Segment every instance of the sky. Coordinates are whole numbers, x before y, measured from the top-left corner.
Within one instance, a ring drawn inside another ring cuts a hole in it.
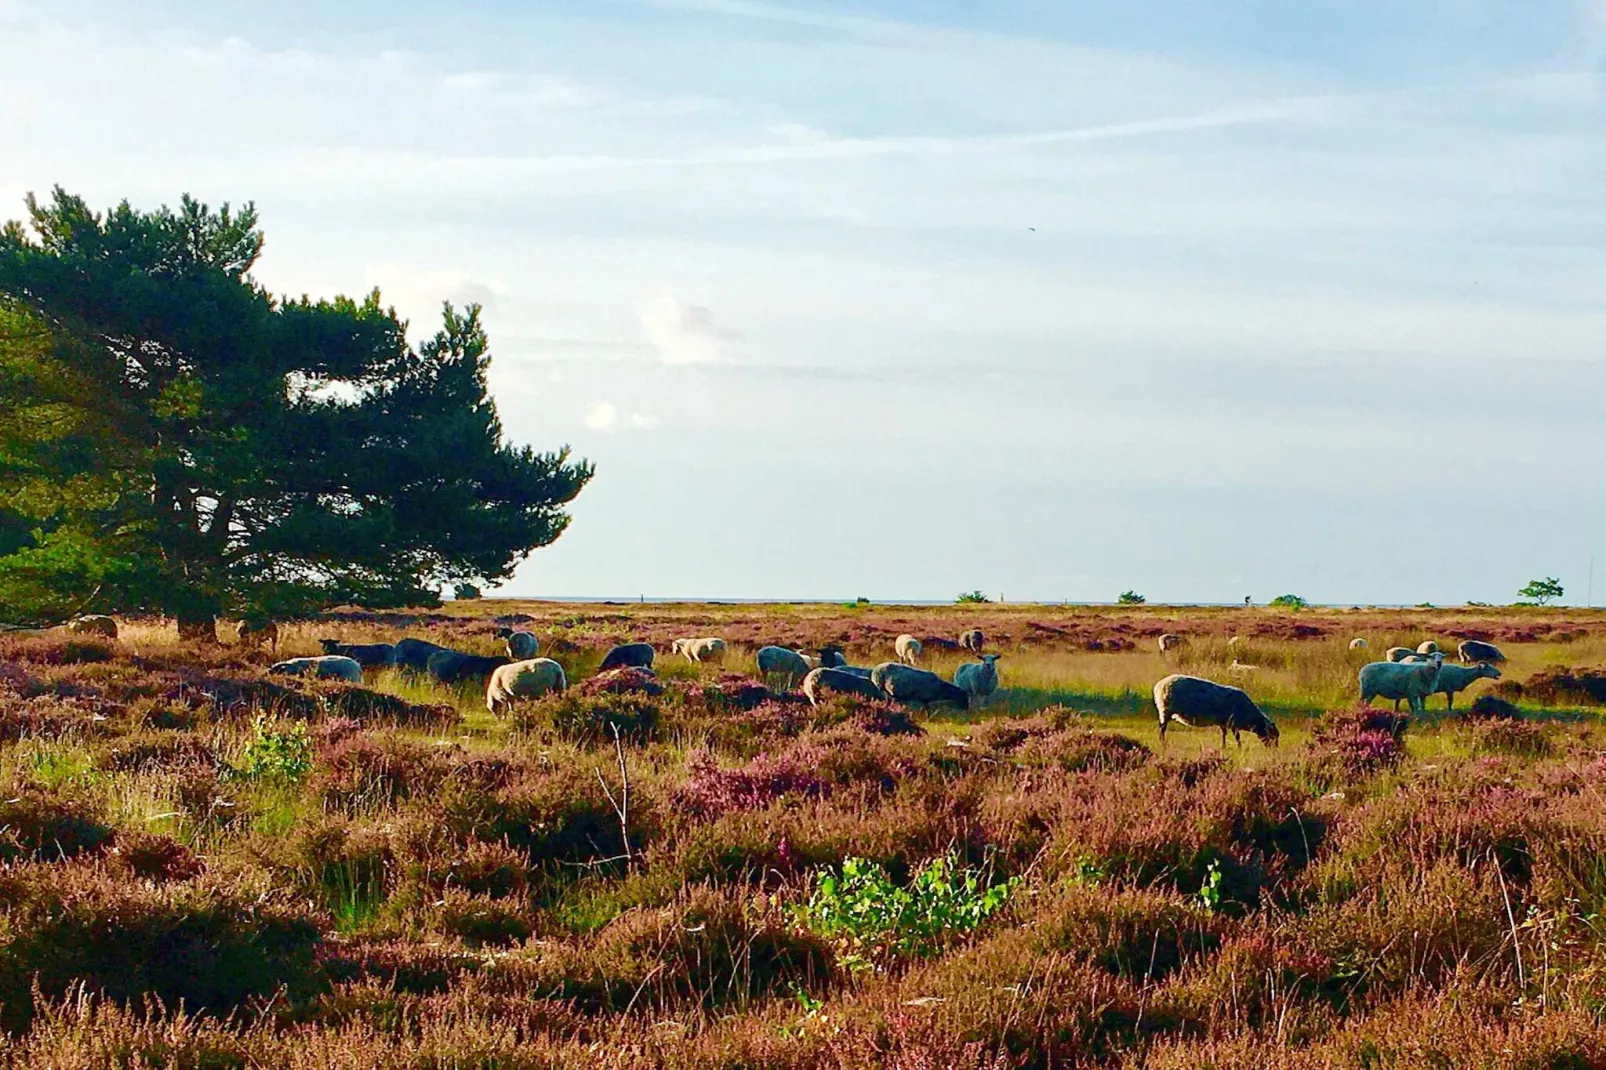
[[[1010,601],[1106,601],[1131,588],[1156,601],[1264,601],[1283,592],[1335,604],[1509,602],[1528,579],[1556,575],[1583,605],[1596,553],[1606,580],[1606,0],[1083,0],[1079,1],[561,0],[515,1],[0,0],[0,219],[22,215],[24,194],[60,184],[99,205],[255,201],[268,239],[255,276],[275,292],[324,296],[380,288],[422,338],[437,327],[441,301],[482,303],[493,344],[492,387],[509,439],[547,449],[567,444],[598,467],[560,541],[530,556],[499,595],[943,599],[975,588]]]

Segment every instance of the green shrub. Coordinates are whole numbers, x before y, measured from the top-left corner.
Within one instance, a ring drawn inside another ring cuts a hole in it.
[[[299,782],[311,771],[313,764],[313,742],[306,724],[300,721],[280,722],[270,719],[267,714],[258,714],[253,725],[253,734],[243,750],[236,770],[240,775],[253,778]]]
[[[1141,605],[1146,604],[1147,599],[1144,595],[1140,594],[1133,590],[1125,590],[1117,597],[1117,604],[1124,605]]]
[[[1309,604],[1305,598],[1292,594],[1283,594],[1272,599],[1269,605],[1276,608],[1300,609],[1307,608]]]
[[[956,599],[957,604],[983,604],[990,603],[991,599],[978,589],[972,591],[959,594]]]

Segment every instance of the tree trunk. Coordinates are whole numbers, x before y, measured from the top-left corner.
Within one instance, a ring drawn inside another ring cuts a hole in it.
[[[218,643],[215,616],[189,617],[181,615],[178,619],[178,629],[180,641],[186,641],[213,644]]]

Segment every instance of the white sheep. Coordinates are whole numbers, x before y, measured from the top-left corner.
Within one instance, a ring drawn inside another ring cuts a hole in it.
[[[1388,648],[1385,654],[1386,660],[1390,662],[1402,662],[1415,655],[1416,651],[1412,648],[1395,646]]]
[[[786,680],[785,688],[789,689],[809,672],[810,668],[803,656],[788,648],[776,646],[765,646],[758,651],[756,656],[757,664],[760,674],[767,682],[772,676],[784,676]]]
[[[1361,650],[1367,650],[1369,647],[1369,643],[1365,638],[1357,637],[1350,641],[1347,648],[1352,651]]]
[[[339,655],[324,655],[290,659],[276,663],[267,670],[272,675],[312,676],[318,678],[332,678],[360,684],[363,678],[361,665],[355,659]]]
[[[1277,727],[1241,689],[1182,674],[1172,674],[1154,684],[1153,695],[1159,718],[1159,734],[1163,743],[1170,722],[1175,721],[1189,727],[1217,726],[1222,732],[1221,746],[1225,748],[1227,732],[1232,731],[1235,741],[1241,745],[1241,732],[1247,730],[1258,736],[1266,746],[1277,746],[1279,735]]]
[[[998,688],[999,682],[996,663],[1001,655],[995,654],[982,655],[980,662],[962,664],[956,671],[954,677],[954,684],[965,690],[971,696],[973,703],[978,702],[985,707]]]
[[[1439,672],[1443,665],[1443,656],[1435,653],[1429,661],[1417,663],[1375,662],[1363,666],[1358,675],[1361,703],[1368,706],[1374,697],[1394,699],[1396,711],[1401,700],[1408,701],[1412,713],[1421,714],[1425,708],[1426,697],[1437,692]]]
[[[898,636],[895,641],[895,652],[899,661],[907,665],[913,665],[917,663],[923,653],[923,645],[915,636],[906,633]]]
[[[1426,640],[1417,647],[1416,653],[1427,656],[1439,653],[1440,651],[1438,644],[1432,640]]]
[[[494,715],[500,715],[511,710],[514,700],[539,698],[549,693],[564,691],[567,686],[566,674],[560,664],[550,658],[534,658],[503,665],[494,670],[488,679],[486,697],[487,708]]]
[[[77,617],[68,623],[66,627],[69,632],[77,634],[97,635],[116,640],[118,636],[118,628],[116,622],[109,616],[96,614]]]
[[[1179,648],[1184,644],[1184,640],[1182,636],[1170,633],[1166,633],[1159,636],[1157,641],[1159,649],[1161,653],[1166,653]]]
[[[1433,693],[1443,694],[1447,697],[1446,710],[1452,710],[1454,697],[1457,692],[1464,690],[1479,678],[1498,679],[1503,675],[1494,664],[1483,663],[1467,666],[1446,663],[1441,667]]]
[[[1228,671],[1236,675],[1247,676],[1252,674],[1257,671],[1259,667],[1255,665],[1239,661],[1234,659],[1228,667]]]
[[[676,639],[673,644],[673,652],[685,656],[688,661],[695,663],[720,660],[724,657],[727,651],[726,641],[717,637]]]
[[[1227,639],[1226,645],[1229,647],[1236,647],[1244,643],[1244,638],[1240,635],[1234,635]]]

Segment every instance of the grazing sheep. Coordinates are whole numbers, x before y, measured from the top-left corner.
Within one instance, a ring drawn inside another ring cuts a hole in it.
[[[673,653],[683,654],[689,662],[698,663],[706,660],[713,661],[723,659],[728,648],[725,640],[715,637],[676,639],[673,644]]]
[[[985,642],[985,636],[981,629],[971,629],[960,633],[958,640],[961,648],[976,654],[980,655]]]
[[[874,667],[871,673],[871,682],[891,699],[909,705],[927,706],[935,702],[952,702],[962,710],[968,710],[970,695],[966,690],[940,678],[936,673],[911,667],[898,662],[883,662]]]
[[[838,671],[854,675],[866,680],[870,680],[872,673],[872,669],[868,667],[858,667],[845,664],[830,667]]]
[[[433,654],[448,649],[429,641],[408,637],[400,640],[395,645],[396,665],[417,670],[426,670],[429,659]]]
[[[102,615],[88,615],[78,617],[69,622],[66,627],[68,631],[75,634],[96,635],[115,640],[118,636],[118,628],[116,622],[110,616]]]
[[[1221,747],[1225,747],[1228,730],[1233,733],[1234,741],[1241,746],[1241,732],[1247,730],[1258,736],[1265,746],[1277,746],[1279,735],[1277,727],[1241,689],[1182,674],[1172,674],[1154,684],[1153,697],[1158,712],[1160,737],[1163,743],[1170,722],[1174,721],[1189,727],[1217,726],[1222,732]]]
[[[335,655],[349,657],[363,667],[385,667],[394,666],[397,660],[396,647],[391,644],[345,644],[333,639],[320,639],[319,641],[326,655]]]
[[[1166,633],[1158,636],[1158,647],[1161,652],[1165,653],[1181,647],[1185,643],[1182,636],[1170,633]]]
[[[1440,653],[1439,645],[1434,640],[1428,640],[1421,643],[1416,649],[1416,653],[1427,656]]]
[[[982,655],[980,662],[963,664],[955,671],[954,684],[968,692],[973,701],[979,701],[984,708],[998,688],[999,682],[996,663],[1001,655],[995,654]]]
[[[270,650],[276,653],[279,640],[279,629],[274,621],[265,619],[239,621],[236,637],[238,645],[256,648],[265,642],[270,646]]]
[[[1369,648],[1369,643],[1365,638],[1357,637],[1350,641],[1347,648],[1352,651],[1359,650],[1365,650]]]
[[[1229,638],[1226,645],[1229,647],[1236,647],[1244,643],[1243,637],[1239,635],[1234,635]]]
[[[1503,675],[1495,665],[1485,662],[1481,662],[1469,667],[1446,663],[1441,667],[1433,693],[1443,693],[1447,698],[1446,711],[1452,710],[1454,697],[1457,692],[1464,690],[1479,678],[1498,679]]]
[[[655,655],[654,649],[649,643],[639,642],[635,643],[616,645],[610,649],[599,666],[598,672],[619,668],[635,668],[652,669]]]
[[[362,668],[356,661],[348,657],[337,655],[295,658],[279,662],[269,667],[268,673],[273,675],[312,676],[319,678],[333,678],[355,683],[362,683]]]
[[[506,656],[486,656],[469,654],[451,650],[440,650],[430,656],[426,664],[427,671],[441,683],[455,684],[467,678],[488,676],[498,668],[510,662]]]
[[[561,692],[567,688],[566,674],[559,662],[546,658],[536,658],[523,660],[500,666],[491,673],[487,683],[486,702],[488,710],[495,716],[511,711],[514,700],[538,698],[552,692]]]
[[[1238,675],[1250,675],[1257,671],[1259,667],[1255,665],[1241,662],[1235,659],[1228,665],[1228,671]]]
[[[516,661],[523,661],[535,659],[539,653],[540,645],[538,637],[531,632],[519,630],[506,630],[506,634],[500,636],[504,641],[508,656]]]
[[[820,667],[831,668],[838,668],[846,665],[847,661],[841,646],[834,644],[828,644],[820,647]]]
[[[774,676],[784,676],[786,680],[785,688],[789,690],[799,680],[806,676],[811,670],[804,657],[793,650],[777,646],[765,646],[758,651],[756,657],[760,676],[767,681]]]
[[[1385,656],[1387,661],[1392,662],[1403,662],[1408,658],[1414,656],[1416,652],[1412,648],[1400,647],[1391,647],[1387,649]]]
[[[1435,654],[1430,661],[1417,663],[1374,662],[1363,666],[1358,675],[1361,703],[1368,706],[1374,697],[1394,699],[1396,711],[1401,700],[1407,701],[1413,713],[1420,714],[1424,710],[1426,697],[1437,692],[1437,677],[1443,664],[1442,655]]]
[[[899,661],[907,665],[913,665],[917,663],[923,653],[923,644],[914,636],[906,633],[898,636],[895,641],[895,654]]]
[[[818,706],[827,693],[853,694],[874,699],[883,699],[887,697],[868,678],[829,667],[820,667],[812,670],[803,678],[802,691],[812,706]]]
[[[1482,662],[1504,662],[1506,658],[1497,646],[1489,643],[1473,640],[1464,640],[1458,646],[1458,656],[1463,663]]]

